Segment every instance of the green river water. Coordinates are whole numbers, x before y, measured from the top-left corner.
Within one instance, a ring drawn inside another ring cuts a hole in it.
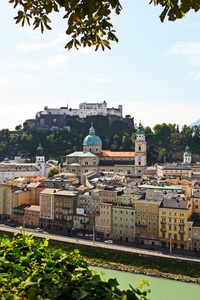
[[[99,275],[101,271],[105,272],[105,275],[101,276],[107,280],[110,278],[116,278],[119,284],[120,284],[119,288],[123,290],[131,288],[129,286],[130,283],[134,287],[139,285],[141,280],[145,279],[149,282],[150,286],[151,292],[148,296],[148,299],[153,300],[196,300],[200,299],[200,285],[191,283],[180,282],[174,280],[162,279],[154,277],[142,275],[118,271],[96,267],[95,268]]]

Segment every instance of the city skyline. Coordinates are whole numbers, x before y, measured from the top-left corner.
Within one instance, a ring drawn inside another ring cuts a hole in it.
[[[66,51],[63,46],[70,40],[65,34],[65,21],[55,14],[52,20],[52,31],[47,31],[42,35],[40,30],[33,30],[27,26],[23,28],[19,25],[15,25],[13,18],[17,13],[17,9],[13,9],[13,5],[3,1],[0,16],[0,33],[2,45],[0,52],[0,90],[1,98],[0,129],[7,128],[13,130],[17,124],[22,124],[26,119],[35,118],[36,112],[43,110],[44,106],[55,108],[68,105],[76,109],[81,102],[107,102],[109,107],[115,107],[123,104],[123,115],[130,114],[138,125],[140,119],[144,125],[152,128],[155,124],[166,123],[175,123],[181,126],[188,125],[200,119],[199,112],[200,105],[198,99],[200,74],[199,70],[200,58],[199,24],[198,13],[190,12],[184,19],[173,22],[166,21],[162,24],[158,18],[162,8],[149,5],[147,1],[134,2],[130,0],[122,3],[123,9],[120,16],[113,15],[113,24],[120,43],[111,43],[111,50],[99,51],[95,52],[93,48]]]

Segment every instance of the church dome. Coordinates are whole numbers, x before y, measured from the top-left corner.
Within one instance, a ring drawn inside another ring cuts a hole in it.
[[[101,140],[98,136],[94,135],[89,135],[87,136],[86,136],[83,142],[83,145],[102,145],[102,141]]]
[[[84,141],[83,142],[83,146],[87,146],[88,144],[88,146],[95,145],[102,145],[102,142],[100,138],[96,135],[95,134],[95,130],[93,126],[94,125],[92,125],[89,131],[89,135],[85,137]]]

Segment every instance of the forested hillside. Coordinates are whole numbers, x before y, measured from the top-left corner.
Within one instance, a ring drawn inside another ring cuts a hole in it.
[[[87,135],[92,122],[93,122],[96,133],[102,140],[103,145],[103,149],[109,149],[115,151],[134,151],[134,146],[137,127],[135,129],[120,121],[114,121],[110,127],[108,117],[98,116],[94,116],[81,120],[71,116],[69,125],[71,129],[69,132],[65,129],[45,132],[29,131],[24,122],[24,126],[16,126],[17,130],[12,132],[7,129],[0,130],[0,159],[2,160],[6,157],[11,158],[18,155],[29,157],[30,159],[34,159],[38,145],[41,143],[44,149],[46,158],[53,158],[60,159],[61,157],[74,151],[81,151],[83,139]],[[148,165],[150,165],[154,162],[158,161],[163,162],[165,156],[167,161],[182,161],[183,152],[188,144],[192,153],[192,161],[200,161],[200,126],[195,126],[191,128],[185,125],[181,129],[175,124],[166,124],[165,123],[155,125],[152,129],[148,126],[144,128],[146,136],[147,146]]]

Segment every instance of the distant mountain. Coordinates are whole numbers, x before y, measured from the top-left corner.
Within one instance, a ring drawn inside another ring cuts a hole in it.
[[[191,127],[195,126],[199,126],[200,124],[200,119],[195,122],[189,125]]]

